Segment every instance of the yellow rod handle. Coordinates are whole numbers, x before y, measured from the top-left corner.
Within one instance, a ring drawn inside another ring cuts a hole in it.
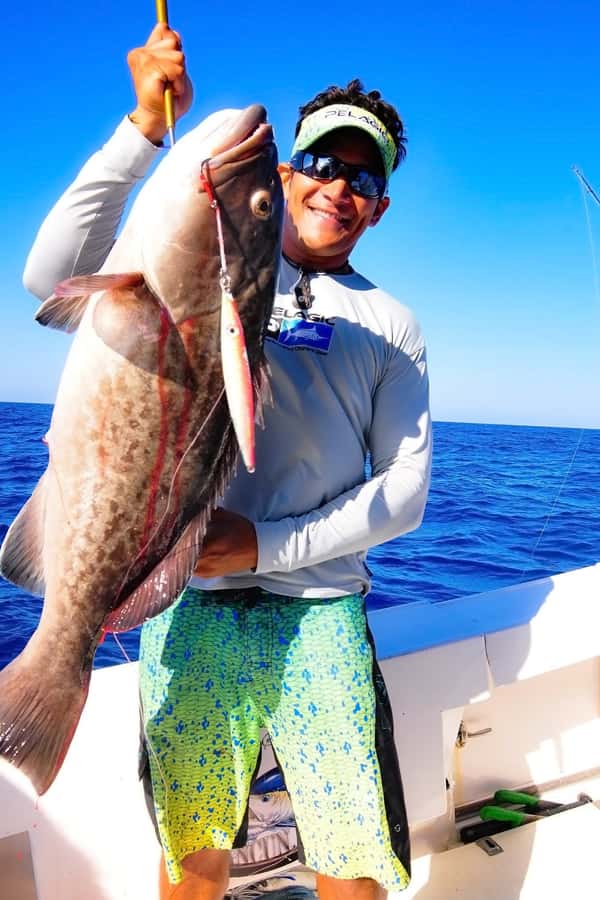
[[[174,100],[172,88],[167,85],[164,93],[165,115],[166,124],[173,143],[174,135],[175,118],[174,111]],[[157,22],[160,23],[168,24],[168,15],[167,0],[156,0],[156,6]]]
[[[156,0],[157,21],[160,23],[168,24],[168,13],[167,4],[166,0]]]

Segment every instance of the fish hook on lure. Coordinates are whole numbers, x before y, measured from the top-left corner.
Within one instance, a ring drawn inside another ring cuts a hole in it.
[[[244,464],[249,474],[255,471],[254,393],[243,327],[231,289],[231,280],[227,270],[222,224],[219,205],[209,175],[209,160],[205,160],[201,165],[200,178],[202,186],[215,213],[221,266],[220,274],[221,296],[221,320],[220,339],[222,366],[226,397],[236,436]]]

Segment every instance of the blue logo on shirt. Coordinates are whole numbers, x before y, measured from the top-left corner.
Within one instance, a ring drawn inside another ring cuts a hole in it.
[[[288,347],[296,349],[309,349],[323,353],[328,352],[333,334],[333,326],[325,322],[318,322],[296,318],[283,318],[280,323],[280,329],[277,338],[277,342]]]

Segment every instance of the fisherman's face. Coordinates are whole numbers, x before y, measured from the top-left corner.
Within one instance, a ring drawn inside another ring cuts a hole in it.
[[[354,246],[367,227],[376,225],[389,205],[389,198],[374,199],[362,197],[352,192],[346,181],[341,177],[329,182],[320,182],[292,169],[288,162],[279,166],[286,203],[283,236],[283,251],[295,262],[306,267],[325,270],[339,268],[346,262]],[[311,146],[311,151],[334,156],[349,164],[359,165],[376,172],[380,171],[380,157],[376,145],[365,133],[357,129],[347,128],[336,130]]]

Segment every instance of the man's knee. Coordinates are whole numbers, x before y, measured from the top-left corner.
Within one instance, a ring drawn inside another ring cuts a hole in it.
[[[385,900],[387,893],[377,882],[369,878],[347,879],[339,879],[321,875],[317,875],[317,891],[319,900]]]
[[[205,849],[196,852],[185,857],[182,862],[183,872],[203,877],[208,880],[217,882],[228,881],[230,862],[230,851],[226,850],[209,849]]]
[[[230,852],[226,850],[205,849],[189,855],[181,863],[184,874],[183,879],[177,886],[169,883],[163,859],[161,863],[160,900],[206,900],[221,900],[227,889],[229,879],[230,859]]]

